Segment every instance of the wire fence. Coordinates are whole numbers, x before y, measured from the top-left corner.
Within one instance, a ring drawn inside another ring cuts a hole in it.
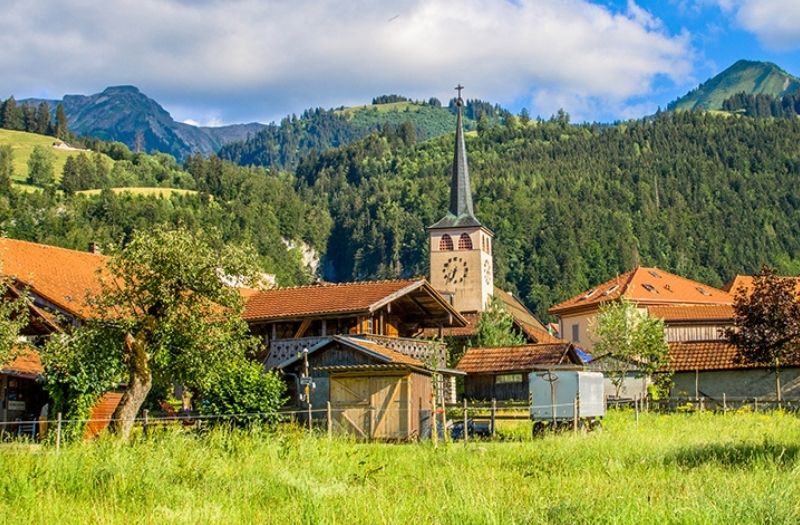
[[[80,419],[64,419],[60,414],[55,418],[20,419],[12,421],[0,421],[0,439],[7,441],[19,439],[39,441],[49,432],[55,432],[55,445],[60,446],[63,427],[71,424],[98,425],[101,431],[111,424],[129,421],[146,436],[157,428],[182,427],[201,428],[222,423],[234,424],[263,422],[300,425],[310,430],[329,434],[348,433],[370,440],[381,438],[376,433],[381,421],[388,416],[407,422],[417,417],[416,430],[400,437],[400,439],[441,438],[454,428],[461,428],[463,437],[468,438],[473,427],[477,433],[493,438],[496,434],[498,421],[532,420],[535,426],[537,420],[557,426],[571,426],[576,430],[582,426],[582,420],[586,419],[581,412],[580,399],[564,403],[533,404],[523,401],[465,401],[420,409],[411,409],[403,407],[369,406],[363,404],[350,406],[298,407],[272,412],[251,412],[216,414],[206,414],[188,411],[174,414],[151,414],[145,409],[138,417],[125,419],[109,417]],[[779,401],[767,398],[726,396],[717,397],[674,397],[656,400],[645,397],[630,399],[607,399],[604,407],[610,409],[632,409],[638,422],[640,412],[703,412],[725,413],[738,410],[765,412],[779,410],[800,413],[800,400],[794,399]],[[359,422],[363,423],[363,429],[358,428]]]

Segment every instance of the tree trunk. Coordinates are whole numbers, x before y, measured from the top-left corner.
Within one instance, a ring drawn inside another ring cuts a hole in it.
[[[776,390],[777,403],[780,405],[782,402],[782,392],[780,376],[780,368],[778,364],[776,364],[775,368]]]
[[[129,358],[129,384],[114,414],[114,428],[116,432],[123,440],[127,441],[133,429],[136,417],[152,386],[152,376],[149,366],[149,357],[140,339],[136,339],[129,333],[126,337],[125,343]]]

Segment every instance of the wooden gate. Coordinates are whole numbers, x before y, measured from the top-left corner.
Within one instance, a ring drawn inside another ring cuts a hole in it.
[[[409,437],[409,385],[408,376],[375,375],[377,376],[330,376],[330,399],[333,412],[333,424],[335,432],[352,434],[361,439],[405,439]]]

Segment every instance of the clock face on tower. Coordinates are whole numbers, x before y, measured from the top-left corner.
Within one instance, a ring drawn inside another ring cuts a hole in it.
[[[483,275],[484,281],[487,286],[491,286],[493,280],[491,263],[489,260],[485,260],[483,266]]]
[[[449,284],[457,284],[464,281],[469,271],[469,268],[466,261],[460,257],[457,256],[447,259],[442,268],[443,277],[445,282]]]

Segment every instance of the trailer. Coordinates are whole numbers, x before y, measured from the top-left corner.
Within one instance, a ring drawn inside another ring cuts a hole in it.
[[[538,435],[548,429],[555,430],[569,428],[576,424],[581,428],[592,430],[599,427],[605,414],[604,379],[602,373],[573,370],[534,370],[529,375],[529,389],[531,397],[530,417],[533,421],[533,435]]]

